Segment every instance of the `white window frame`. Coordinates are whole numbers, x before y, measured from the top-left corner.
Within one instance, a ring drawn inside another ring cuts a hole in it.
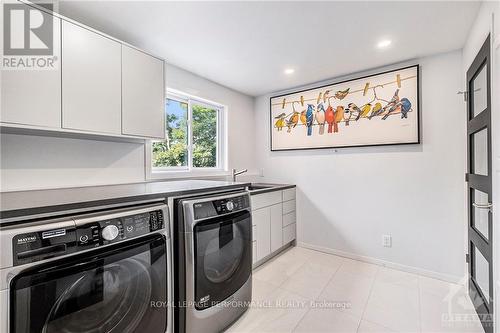
[[[169,99],[188,104],[188,142],[187,146],[188,156],[188,166],[162,167],[152,167],[152,144],[155,140],[148,141],[145,146],[146,178],[150,180],[168,178],[184,178],[206,176],[224,176],[228,175],[227,162],[227,128],[226,124],[227,114],[227,107],[219,103],[171,89],[167,89],[165,100]],[[193,143],[192,120],[192,105],[194,104],[209,107],[217,110],[217,146],[216,167],[193,167]]]

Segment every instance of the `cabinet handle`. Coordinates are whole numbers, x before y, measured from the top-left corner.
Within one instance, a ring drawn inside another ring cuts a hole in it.
[[[472,204],[475,208],[482,209],[488,209],[491,213],[492,211],[492,203],[482,204],[478,204],[474,202]]]

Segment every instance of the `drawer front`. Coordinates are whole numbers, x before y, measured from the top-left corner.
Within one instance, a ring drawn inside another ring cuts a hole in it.
[[[294,188],[290,188],[292,189],[287,189],[282,191],[282,200],[284,201],[295,200],[296,198],[296,189]]]
[[[291,200],[289,201],[283,202],[283,215],[287,214],[291,212],[295,212],[296,210],[296,202],[295,200]]]
[[[296,214],[295,212],[291,212],[283,216],[283,227],[285,227],[291,224],[296,223]]]
[[[292,241],[296,238],[296,224],[294,223],[283,228],[283,243],[284,245]]]
[[[282,202],[282,196],[281,191],[276,191],[272,192],[269,192],[261,194],[251,196],[251,202],[252,210],[255,210],[264,207],[270,206]]]

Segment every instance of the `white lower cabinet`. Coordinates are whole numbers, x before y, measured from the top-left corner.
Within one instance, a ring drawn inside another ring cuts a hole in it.
[[[253,243],[252,241],[253,249],[253,253],[252,251],[253,257],[252,263],[253,265],[256,261],[257,263],[257,245],[255,240]]]
[[[252,218],[255,224],[256,228],[256,233],[255,237],[256,241],[256,261],[260,260],[270,254],[270,232],[271,212],[269,208],[262,208],[252,212]]]
[[[282,211],[282,203],[276,205],[270,206],[270,242],[271,240],[270,249],[272,253],[277,250],[283,246],[283,234],[282,229],[283,231],[282,218],[283,218]]]
[[[253,263],[256,263],[269,256],[294,240],[296,236],[295,189],[286,189],[288,190],[268,192],[261,194],[255,194],[251,196],[252,208],[253,230]],[[289,199],[284,202],[283,198]]]
[[[292,212],[290,212],[283,215],[282,220],[282,226],[283,228],[291,224],[294,224],[296,221],[296,212],[294,211]]]
[[[286,244],[292,241],[296,238],[296,225],[295,223],[287,226],[282,229],[283,241],[284,244]]]

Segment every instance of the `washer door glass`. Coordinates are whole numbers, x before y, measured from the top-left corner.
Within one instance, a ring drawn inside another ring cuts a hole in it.
[[[205,236],[209,237],[208,243],[205,248],[204,257],[204,273],[207,279],[214,283],[220,283],[225,281],[231,277],[237,269],[243,258],[244,248],[244,238],[242,234],[242,228],[238,225],[233,225],[230,221],[225,223],[221,223],[218,228],[207,231]]]
[[[42,267],[33,272],[23,272],[13,282],[12,299],[14,306],[11,315],[14,319],[13,332],[72,333],[98,333],[151,332],[164,333],[166,328],[166,296],[167,286],[165,241],[162,237],[152,242],[127,248],[115,246],[115,251],[103,253],[86,261],[84,259],[78,263],[57,265],[47,270]],[[151,302],[159,302],[165,306],[153,307]]]
[[[248,279],[251,273],[252,258],[251,245],[251,218],[249,212],[245,212],[202,222],[194,227],[194,234],[196,254],[195,261],[195,300],[196,308],[201,309],[207,308],[221,302],[238,290]]]

